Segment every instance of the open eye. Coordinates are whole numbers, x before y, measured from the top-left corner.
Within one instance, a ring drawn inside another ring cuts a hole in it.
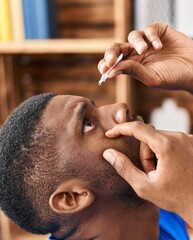
[[[83,132],[85,133],[90,131],[95,128],[95,124],[90,121],[86,119],[84,119],[83,126]]]

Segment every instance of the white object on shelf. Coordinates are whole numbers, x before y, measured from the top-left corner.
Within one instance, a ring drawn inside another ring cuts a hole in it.
[[[189,112],[184,108],[178,107],[176,103],[173,99],[169,98],[168,98],[163,101],[163,102],[161,107],[153,110],[150,117],[150,121],[156,128],[156,129],[172,131],[178,131],[186,133],[190,133],[190,129],[191,123]]]
[[[182,32],[189,36],[189,37],[193,37],[193,13],[192,15],[193,7],[193,1],[189,0],[175,0],[175,26],[174,26],[177,30]]]
[[[163,22],[172,25],[173,19],[173,0],[135,0],[134,3],[134,28],[139,30],[140,29],[141,30],[148,25],[154,22]],[[182,4],[184,4],[184,0],[180,0],[178,1],[182,1]]]

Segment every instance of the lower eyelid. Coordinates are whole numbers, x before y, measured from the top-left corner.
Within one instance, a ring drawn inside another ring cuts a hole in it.
[[[88,131],[84,131],[84,128],[83,131],[85,133],[86,133],[90,132],[95,129],[96,126],[93,122],[91,127],[90,125],[91,130],[90,128]],[[88,128],[89,128],[89,127],[88,126]]]

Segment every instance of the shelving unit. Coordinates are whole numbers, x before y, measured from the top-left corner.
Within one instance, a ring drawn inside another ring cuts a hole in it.
[[[99,54],[103,55],[106,49],[114,42],[124,42],[131,27],[131,0],[96,0],[97,4],[103,4],[104,1],[106,6],[112,3],[113,25],[113,32],[112,36],[107,38],[95,37],[93,32],[92,34],[92,38],[66,38],[51,40],[30,40],[18,42],[10,41],[11,42],[0,43],[0,116],[0,124],[2,124],[11,111],[18,105],[21,99],[15,75],[13,57],[20,55],[47,55],[54,54],[58,55],[65,54]],[[31,240],[42,240],[47,239],[47,236],[41,238],[24,232],[19,229],[8,219],[1,213],[1,217],[0,221],[2,234],[2,240],[20,240],[24,239]],[[114,93],[116,101],[121,102],[127,102],[131,108],[132,102],[132,86],[130,80],[125,76],[116,77],[115,91]],[[70,4],[83,4],[87,3],[91,4],[89,0],[83,0],[79,1],[75,0],[71,1],[61,0],[56,0],[57,4],[64,7]],[[60,12],[59,18],[66,18]],[[105,15],[109,18],[108,14]],[[96,19],[100,19],[100,15],[99,17]],[[96,86],[97,88],[97,81]]]
[[[0,123],[4,121],[6,116],[8,115],[19,102],[17,94],[17,87],[15,85],[12,61],[12,57],[17,54],[69,54],[67,53],[76,54],[103,54],[106,48],[110,46],[113,42],[122,42],[126,40],[127,34],[131,26],[131,19],[129,19],[129,14],[131,11],[131,1],[127,0],[110,0],[113,1],[114,26],[114,32],[112,38],[99,38],[81,39],[83,38],[75,39],[68,39],[46,40],[38,40],[15,42],[10,42],[0,43],[0,87],[0,106],[1,110]],[[116,87],[115,98],[118,102],[122,101],[127,102],[131,107],[131,87],[127,77],[122,76],[116,78]],[[61,0],[58,2],[62,2]]]
[[[37,54],[52,54],[73,53],[77,54],[88,53],[104,53],[105,49],[116,41],[117,40],[113,38],[111,39],[106,38],[102,39],[68,39],[46,40],[31,40],[16,42],[10,42],[0,43],[0,53],[3,54]]]

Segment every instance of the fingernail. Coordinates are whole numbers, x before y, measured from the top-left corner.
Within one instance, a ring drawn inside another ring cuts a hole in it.
[[[106,160],[112,165],[114,165],[115,160],[115,156],[111,150],[105,150],[103,154],[103,156],[105,159]]]
[[[105,133],[106,136],[110,136],[111,134],[111,130],[109,130],[106,132]]]
[[[104,135],[108,136],[109,135],[109,131],[108,131],[104,133],[106,134]]]
[[[162,46],[161,42],[160,42],[156,40],[155,39],[152,43],[152,44],[155,49],[160,49]]]
[[[146,47],[146,45],[141,41],[137,42],[137,43],[135,47],[139,55],[140,54],[141,54]]]

